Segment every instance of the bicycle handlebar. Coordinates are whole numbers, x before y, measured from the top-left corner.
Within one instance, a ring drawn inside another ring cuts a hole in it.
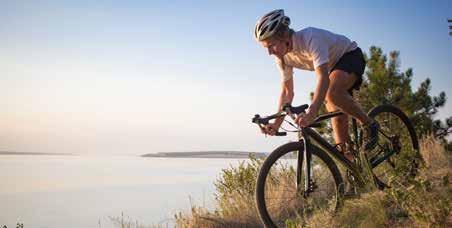
[[[258,124],[261,129],[264,127],[260,125],[265,125],[269,124],[269,121],[280,117],[284,117],[287,115],[294,116],[291,114],[295,114],[297,115],[301,113],[302,113],[306,112],[304,111],[310,106],[306,104],[299,106],[293,107],[289,104],[285,104],[287,105],[284,105],[283,110],[278,112],[278,113],[268,116],[264,117],[262,117],[258,114],[255,115],[252,119],[252,123],[254,123]],[[313,128],[320,127],[320,121],[323,120],[319,117],[315,119],[313,123],[308,126]],[[275,136],[283,136],[287,135],[287,132],[277,132],[276,131]]]

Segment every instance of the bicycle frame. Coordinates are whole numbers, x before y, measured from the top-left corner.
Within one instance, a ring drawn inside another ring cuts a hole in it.
[[[328,155],[334,158],[353,173],[353,175],[356,179],[359,188],[365,185],[364,177],[360,174],[359,169],[355,164],[350,161],[332,145],[328,142],[314,130],[310,127],[302,127],[298,133],[298,138],[299,142],[303,142],[304,146],[304,151],[298,151],[297,172],[297,189],[300,185],[301,179],[301,171],[302,167],[305,174],[304,185],[305,194],[309,194],[312,190],[311,164],[311,154],[310,149],[312,144],[311,139],[323,148]],[[318,116],[315,122],[318,122],[338,116],[344,113],[337,111]],[[354,139],[357,143],[359,140],[358,133],[357,129],[356,120],[353,118],[352,127],[355,135]],[[291,115],[292,119],[294,117]]]
[[[332,145],[329,143],[312,128],[321,126],[319,122],[344,114],[342,111],[335,111],[318,116],[313,123],[306,127],[297,128],[298,137],[298,141],[304,145],[304,151],[299,150],[297,158],[297,180],[296,178],[297,190],[301,186],[302,170],[306,175],[304,183],[304,193],[307,194],[312,191],[314,187],[311,175],[311,146],[313,141],[321,147],[329,156],[334,158],[341,164],[351,171],[353,177],[357,187],[365,189],[367,180],[361,173],[360,166],[350,161]],[[268,124],[268,121],[272,119],[286,116],[290,116],[294,122],[296,119],[296,114],[303,112],[309,106],[305,105],[297,107],[292,107],[290,105],[283,107],[283,110],[273,115],[262,118],[257,114],[255,116],[252,120],[253,123],[257,123],[263,131],[263,125]],[[377,166],[395,153],[397,153],[397,149],[391,149],[376,157],[370,158],[371,167],[373,168]],[[359,146],[362,140],[358,133],[356,118],[352,118],[352,129],[354,136],[352,140],[356,146],[356,151],[360,152]],[[286,135],[286,132],[276,132],[275,135],[282,136]],[[384,137],[389,139],[391,138],[380,131]],[[292,126],[296,127],[293,123]]]

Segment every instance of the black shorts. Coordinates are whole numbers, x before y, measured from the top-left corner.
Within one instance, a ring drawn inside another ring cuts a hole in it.
[[[358,90],[359,90],[363,80],[363,76],[366,64],[363,54],[360,48],[358,47],[352,51],[345,53],[334,66],[331,70],[330,72],[332,72],[337,69],[342,70],[350,74],[351,73],[353,73],[358,77],[353,85],[348,91],[352,94],[353,89]]]

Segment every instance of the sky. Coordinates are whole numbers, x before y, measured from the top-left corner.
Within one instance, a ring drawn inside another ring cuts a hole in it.
[[[401,71],[414,68],[413,84],[415,88],[426,78],[432,79],[432,94],[437,95],[442,91],[452,98],[452,36],[448,35],[448,18],[452,19],[452,2],[448,0],[428,1],[361,1],[357,0],[335,1],[125,1],[41,1],[1,0],[0,6],[0,151],[94,154],[116,155],[121,154],[133,155],[160,152],[209,150],[270,151],[278,145],[296,139],[296,135],[285,137],[264,137],[250,120],[255,114],[268,115],[276,112],[280,87],[280,77],[273,58],[253,39],[252,30],[258,18],[272,9],[284,9],[292,22],[291,26],[296,30],[311,27],[323,28],[346,36],[355,41],[366,53],[372,45],[381,47],[386,54],[394,50],[400,51]],[[295,71],[295,92],[294,105],[309,103],[309,93],[315,89],[315,73],[306,71]],[[452,105],[450,99],[437,117],[443,119],[452,113]]]

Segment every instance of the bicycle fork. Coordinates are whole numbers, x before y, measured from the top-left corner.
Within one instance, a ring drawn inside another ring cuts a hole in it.
[[[297,161],[297,190],[303,192],[303,196],[306,197],[314,190],[315,186],[315,182],[312,176],[312,169],[311,164],[312,156],[310,148],[310,142],[309,138],[302,128],[298,133],[299,141],[303,141],[304,146],[302,151],[301,149],[298,150]],[[301,183],[302,175],[304,172],[304,183]]]

